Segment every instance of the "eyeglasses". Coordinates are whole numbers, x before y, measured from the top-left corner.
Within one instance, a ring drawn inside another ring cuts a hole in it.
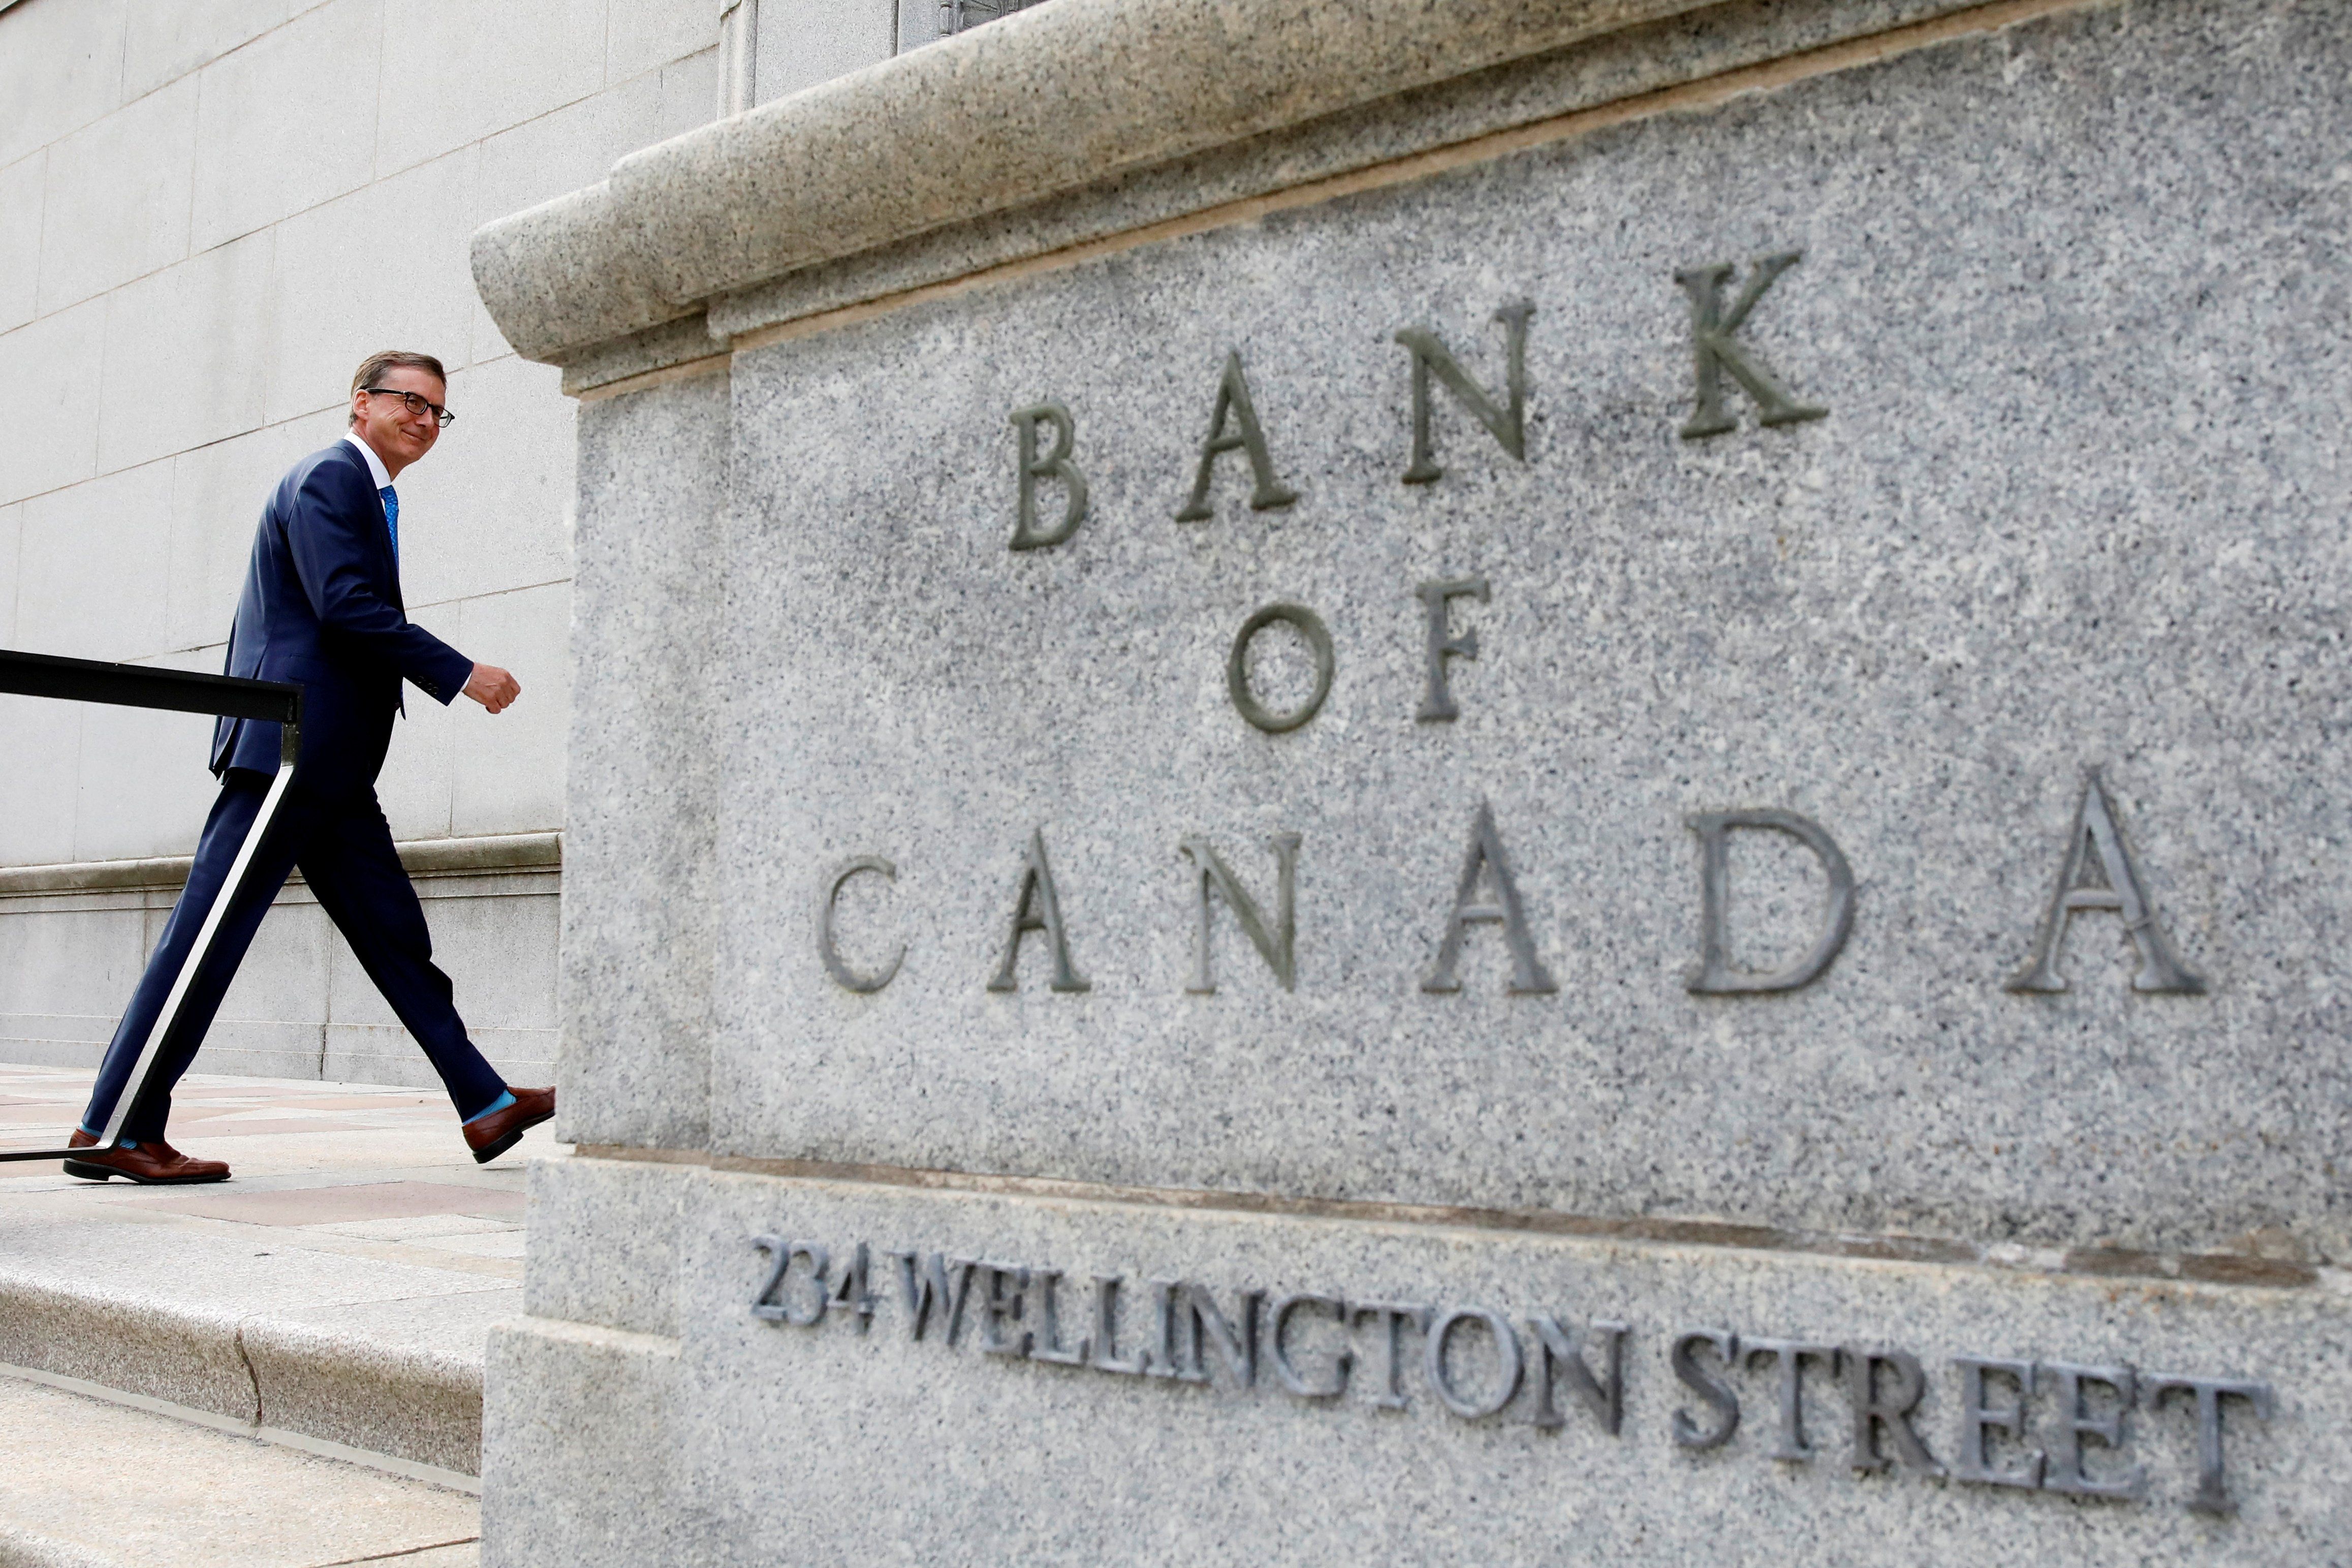
[[[457,416],[443,405],[436,404],[415,393],[387,387],[371,386],[360,389],[364,393],[396,396],[402,399],[409,415],[414,417],[431,413],[439,427],[446,428]]]

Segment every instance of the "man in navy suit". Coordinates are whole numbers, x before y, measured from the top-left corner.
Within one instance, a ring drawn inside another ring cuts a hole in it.
[[[299,758],[291,780],[181,1005],[182,1026],[153,1063],[148,1093],[128,1112],[119,1146],[65,1163],[75,1176],[173,1184],[226,1180],[226,1163],[184,1157],[163,1141],[172,1089],[187,1067],[266,911],[291,869],[299,865],[310,889],[445,1082],[478,1162],[494,1158],[553,1113],[553,1089],[510,1089],[469,1040],[446,974],[433,963],[427,925],[373,792],[406,681],[445,705],[462,693],[497,714],[518,698],[520,686],[507,670],[474,662],[405,618],[400,586],[396,476],[430,450],[449,421],[443,366],[431,355],[390,352],[371,355],[353,377],[347,437],[299,462],[281,480],[264,509],[229,641],[227,674],[302,685]],[[216,727],[210,766],[222,781],[182,894],[110,1047],[74,1147],[98,1143],[268,793],[281,754],[278,723],[223,718]]]

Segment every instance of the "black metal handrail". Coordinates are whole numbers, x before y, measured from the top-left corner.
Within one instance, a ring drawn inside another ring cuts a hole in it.
[[[173,980],[173,987],[102,1135],[91,1146],[0,1152],[0,1163],[68,1158],[119,1147],[121,1127],[134,1107],[148,1098],[151,1078],[163,1045],[180,1033],[182,1010],[190,980],[211,951],[223,913],[246,879],[257,846],[270,825],[290,781],[298,754],[303,689],[298,685],[0,649],[0,693],[273,721],[282,724],[280,762],[261,809],[247,833],[222,889]]]
[[[298,685],[0,649],[0,692],[37,697],[294,723],[299,722],[302,689]]]

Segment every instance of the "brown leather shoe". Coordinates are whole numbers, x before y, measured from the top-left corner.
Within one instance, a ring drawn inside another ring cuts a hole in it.
[[[63,1162],[66,1173],[87,1180],[104,1181],[117,1174],[141,1184],[185,1184],[224,1181],[230,1177],[230,1168],[225,1162],[188,1158],[160,1139],[142,1142],[135,1147],[117,1148]],[[77,1129],[69,1140],[69,1148],[91,1148],[98,1141],[92,1135]]]
[[[515,1098],[512,1105],[465,1125],[462,1130],[477,1163],[486,1163],[513,1148],[527,1130],[551,1120],[554,1113],[554,1088],[525,1089],[509,1086],[508,1092]]]

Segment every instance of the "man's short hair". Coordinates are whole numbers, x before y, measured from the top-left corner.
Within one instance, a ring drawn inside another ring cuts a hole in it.
[[[355,395],[363,388],[377,384],[385,372],[394,368],[409,368],[424,371],[446,385],[447,376],[441,361],[430,354],[405,351],[381,351],[368,356],[359,366],[352,378],[351,392]],[[356,424],[354,416],[346,422]]]

